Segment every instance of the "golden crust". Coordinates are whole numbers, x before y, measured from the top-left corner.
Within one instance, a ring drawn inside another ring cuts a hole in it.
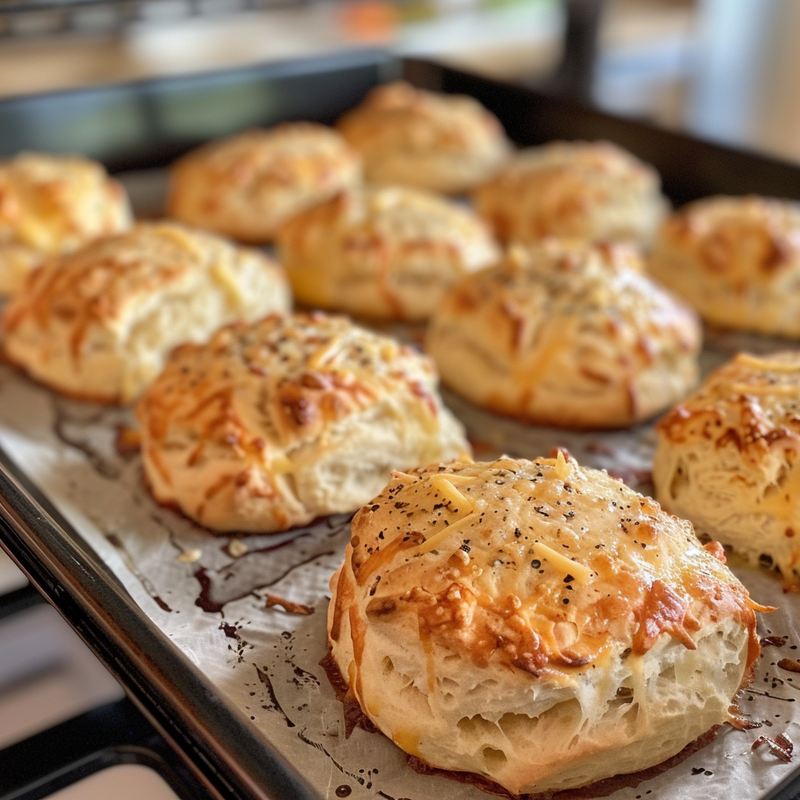
[[[489,224],[501,242],[534,242],[548,236],[559,236],[597,241],[623,241],[648,246],[666,209],[666,202],[660,193],[660,177],[654,169],[610,142],[556,142],[520,151],[497,176],[477,189],[473,198],[477,211]]]
[[[281,225],[295,214],[331,197],[341,190],[357,185],[361,179],[361,159],[335,130],[314,122],[283,123],[268,130],[252,129],[230,137],[213,141],[190,152],[175,162],[170,168],[167,204],[167,212],[181,221],[228,235],[243,242],[264,243],[271,241]]]
[[[782,352],[764,356],[741,354],[712,374],[692,396],[686,399],[661,420],[658,426],[658,443],[654,461],[654,480],[658,498],[668,510],[692,520],[699,530],[731,546],[754,563],[773,563],[783,574],[786,587],[800,588],[800,353]]]
[[[347,141],[364,156],[366,180],[376,183],[414,186],[452,194],[464,193],[492,175],[508,158],[511,147],[497,118],[470,96],[426,92],[400,80],[377,87],[370,92],[360,105],[341,117],[336,125]]]
[[[489,265],[499,258],[500,251],[481,221],[466,208],[423,190],[398,187],[387,187],[350,191],[295,217],[283,229],[278,240],[281,260],[286,268],[298,301],[310,306],[342,311],[365,317],[415,320],[426,319],[439,303],[444,291],[462,275]]]
[[[389,339],[358,328],[344,318],[318,314],[268,318],[253,325],[240,325],[223,328],[205,345],[187,345],[175,351],[161,376],[137,403],[137,414],[142,426],[144,467],[153,493],[160,502],[174,504],[203,525],[216,530],[277,531],[309,522],[319,516],[352,511],[368,499],[385,481],[392,466],[410,468],[433,459],[454,457],[469,450],[461,429],[438,399],[436,372],[430,360]]]
[[[797,288],[800,277],[800,203],[756,196],[734,197],[714,196],[688,204],[670,216],[662,225],[649,264],[651,273],[697,308],[703,318],[721,326],[760,333],[794,337],[800,337],[800,298]]]
[[[435,767],[478,772],[516,793],[575,786],[575,775],[582,774],[587,782],[657,764],[724,719],[740,683],[748,683],[758,650],[754,611],[747,592],[718,558],[721,548],[702,548],[689,524],[663,512],[655,501],[637,494],[603,472],[584,468],[560,457],[528,461],[503,458],[491,463],[436,465],[407,474],[396,473],[385,489],[356,514],[342,568],[332,577],[329,636],[333,656],[351,694],[372,721],[405,750]],[[678,674],[707,647],[702,674],[685,683],[674,675],[649,694],[642,687],[672,660]],[[726,684],[712,717],[694,723],[696,680],[706,687]],[[735,669],[716,659],[713,631],[735,631]],[[670,738],[666,733],[680,714],[687,714],[670,754],[649,745]],[[617,726],[611,723],[622,696],[631,698],[633,714]],[[529,727],[534,737],[532,749],[516,746]],[[637,757],[628,763],[625,749],[638,745]],[[574,772],[582,761],[594,765],[586,773]],[[552,720],[555,707],[561,708],[561,722]]]
[[[512,249],[501,264],[462,279],[446,296],[431,321],[425,346],[438,363],[443,382],[476,404],[523,420],[566,427],[599,428],[626,426],[648,418],[683,397],[697,381],[701,331],[694,313],[640,273],[640,260],[634,251],[621,245],[599,247],[568,240],[546,240],[538,245]]]
[[[54,260],[34,271],[5,309],[1,321],[6,357],[45,384],[70,396],[112,403],[130,402],[158,374],[169,351],[179,343],[203,340],[220,326],[240,318],[252,319],[274,311],[287,311],[291,304],[288,283],[281,268],[264,254],[236,246],[214,235],[193,231],[172,223],[141,223],[129,231],[93,242],[73,254]]]
[[[49,257],[72,252],[93,239],[122,231],[131,225],[132,217],[126,194],[120,183],[110,178],[99,163],[77,156],[62,156],[24,152],[11,159],[0,163],[0,295],[10,294],[18,290],[28,272]]]

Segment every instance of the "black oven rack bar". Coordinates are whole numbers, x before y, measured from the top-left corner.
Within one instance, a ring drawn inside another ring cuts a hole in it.
[[[210,682],[146,617],[81,536],[25,476],[8,454],[0,447],[0,543],[45,599],[57,610],[114,675],[149,723],[166,741],[194,778],[206,787],[210,796],[232,800],[280,800],[320,800],[318,795],[245,718],[225,703]],[[0,777],[0,796],[6,796],[2,789],[4,778]]]
[[[196,777],[176,755],[174,750],[127,697],[91,710],[19,742],[0,750],[0,796],[5,800],[39,800],[109,767],[132,763],[154,770],[182,800],[219,800],[220,796]]]

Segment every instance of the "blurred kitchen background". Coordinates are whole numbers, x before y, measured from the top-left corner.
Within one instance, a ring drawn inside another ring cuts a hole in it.
[[[347,0],[125,0],[0,0],[0,97],[215,70],[363,48],[376,48],[443,61],[461,68],[563,94],[614,112],[800,162],[800,2],[796,0]],[[121,690],[53,610],[37,602],[23,577],[0,550],[0,594],[13,599],[0,614],[0,749],[100,704],[120,699]],[[127,774],[113,789],[115,797],[161,797],[147,774],[139,784]],[[94,795],[84,786],[75,797],[109,796],[105,785]]]
[[[719,141],[738,143],[793,160],[800,159],[800,57],[794,44],[800,33],[800,3],[791,0],[346,0],[0,0],[0,96],[229,68],[364,47],[381,47],[400,54],[429,57],[496,77],[575,95],[613,112],[640,117]]]

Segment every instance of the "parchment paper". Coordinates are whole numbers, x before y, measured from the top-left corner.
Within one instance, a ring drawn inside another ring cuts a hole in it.
[[[134,426],[131,411],[66,400],[38,386],[10,367],[0,365],[0,443],[68,518],[107,563],[145,613],[212,681],[231,705],[247,716],[266,739],[292,761],[325,798],[380,798],[402,800],[484,800],[488,796],[479,789],[441,777],[419,775],[408,767],[404,756],[387,738],[358,729],[346,740],[342,709],[319,664],[326,651],[326,616],[330,577],[340,562],[349,534],[347,517],[330,520],[311,528],[276,536],[227,537],[210,534],[174,512],[159,507],[145,491],[139,455],[122,456],[114,445],[119,426]],[[798,769],[796,763],[784,763],[764,746],[750,750],[758,736],[785,734],[800,747],[800,675],[776,667],[779,659],[800,657],[800,596],[784,594],[776,574],[742,566],[735,570],[758,602],[778,606],[780,610],[762,619],[761,635],[787,637],[784,647],[764,646],[753,687],[745,692],[740,707],[763,727],[743,732],[724,725],[715,741],[662,775],[613,793],[614,800],[660,797],[675,800],[763,798]],[[580,434],[528,427],[490,415],[447,393],[446,400],[467,425],[476,445],[476,458],[488,458],[499,452],[534,458],[557,446],[566,447],[581,463],[608,469],[635,487],[647,490],[654,437],[651,425],[616,433]],[[787,344],[745,337],[712,335],[703,361],[706,370],[744,346],[763,353]]]

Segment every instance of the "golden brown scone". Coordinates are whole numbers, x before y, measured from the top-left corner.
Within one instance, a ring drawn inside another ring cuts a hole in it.
[[[528,421],[564,427],[606,428],[630,425],[649,418],[684,396],[697,381],[701,331],[696,315],[639,271],[641,261],[633,250],[625,246],[594,246],[583,242],[551,239],[526,248],[512,248],[502,264],[465,277],[445,297],[429,324],[426,347],[437,363],[444,383],[479,406]]]
[[[49,257],[72,252],[93,239],[125,230],[132,224],[132,216],[125,190],[119,182],[109,177],[101,164],[83,157],[24,152],[9,160],[0,162],[0,296],[11,294],[18,290],[28,272]]]
[[[238,319],[256,319],[274,311],[287,312],[292,305],[288,282],[280,266],[260,252],[236,246],[212,234],[193,231],[172,223],[140,223],[128,232],[94,242],[75,253],[50,262],[35,271],[5,309],[0,326],[4,333],[4,355],[39,381],[69,396],[109,403],[125,403],[134,399],[159,372],[170,349],[184,342],[206,340],[218,327]]]
[[[449,95],[421,90],[403,81],[397,81],[374,88],[358,106],[341,117],[336,125],[349,143],[364,156],[366,180],[376,183],[413,186],[451,194],[467,192],[492,175],[509,157],[512,148],[498,119],[473,98],[463,95]]]
[[[186,223],[224,234],[246,243],[264,243],[272,241],[279,227],[295,214],[328,199],[340,191],[361,183],[362,166],[360,157],[335,130],[314,122],[283,123],[268,130],[254,129],[201,146],[176,161],[170,168],[167,204],[167,213]]]
[[[728,328],[796,338],[800,336],[800,203],[755,196],[736,197],[714,196],[688,204],[670,216],[662,225],[649,261],[649,270],[658,280],[678,293],[694,306],[706,321]]]
[[[741,354],[711,375],[698,390],[660,421],[652,474],[658,499],[667,510],[691,520],[698,530],[730,546],[753,563],[773,564],[782,572],[787,588],[800,589],[800,353],[783,352],[763,357]]]
[[[487,220],[499,241],[529,243],[551,236],[585,239],[596,242],[619,241],[649,245],[668,206],[660,191],[660,177],[653,167],[642,162],[628,152],[609,142],[557,142],[521,150],[499,174],[476,190],[473,199],[479,214]]]
[[[175,351],[161,376],[140,399],[136,412],[142,427],[142,460],[151,490],[159,502],[174,505],[200,524],[218,531],[273,532],[308,523],[320,516],[354,511],[383,486],[393,468],[407,469],[435,460],[460,457],[469,451],[462,429],[439,399],[435,369],[431,360],[394,341],[357,327],[345,317],[315,314],[268,318],[250,326],[242,324],[221,329],[207,345],[187,345]]]
[[[655,502],[601,472],[560,457],[530,461],[505,458],[489,463],[435,465],[407,474],[395,472],[387,487],[356,514],[343,564],[332,579],[328,626],[331,654],[354,699],[373,723],[405,751],[434,767],[483,775],[514,794],[580,787],[616,774],[633,773],[661,763],[728,718],[737,690],[752,680],[752,668],[759,651],[753,602],[725,564],[721,546],[701,546],[688,523],[664,513]]]
[[[481,220],[467,208],[425,190],[399,187],[385,187],[350,191],[295,217],[282,230],[278,238],[280,258],[287,270],[297,300],[310,306],[347,312],[358,316],[387,319],[421,320],[427,318],[440,302],[443,292],[462,275],[489,265],[500,258],[500,250]]]

